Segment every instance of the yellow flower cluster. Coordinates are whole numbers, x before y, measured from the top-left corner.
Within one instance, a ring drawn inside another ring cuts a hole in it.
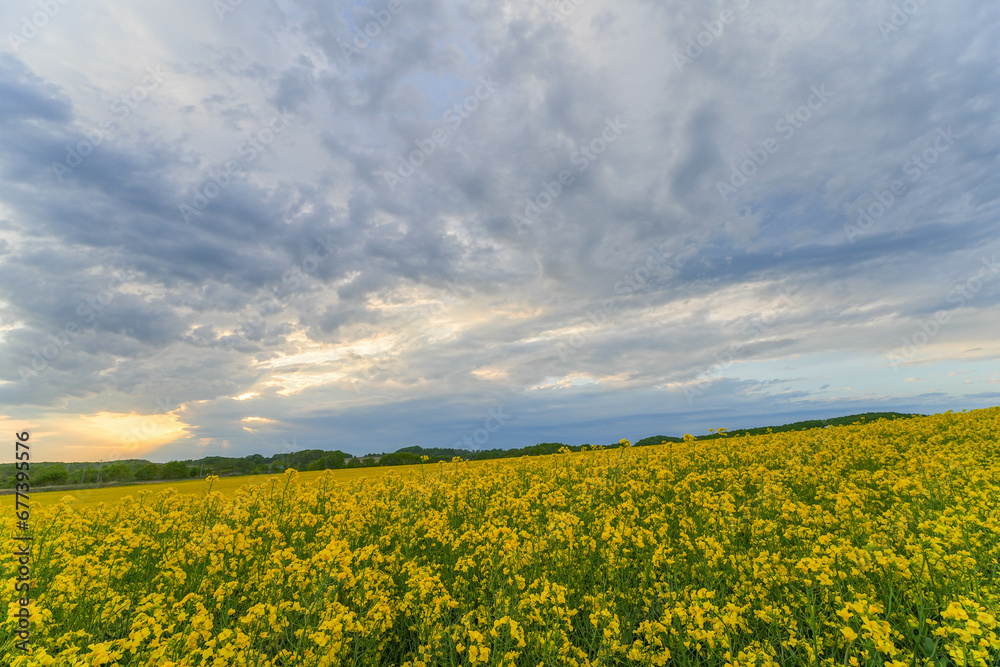
[[[293,470],[265,485],[192,496],[166,491],[80,509],[67,504],[34,509],[35,544],[32,652],[14,650],[16,560],[7,552],[0,559],[9,612],[0,629],[0,664],[76,666],[462,666],[845,665],[998,665],[1000,656],[1000,408],[793,433],[683,441],[654,447],[602,449],[473,465],[458,460],[429,467],[424,477],[397,474],[340,482],[334,473],[303,483]]]

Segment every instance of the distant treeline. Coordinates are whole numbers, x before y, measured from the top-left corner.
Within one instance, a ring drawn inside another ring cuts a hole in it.
[[[825,420],[811,420],[796,422],[779,426],[764,427],[726,431],[724,436],[717,432],[697,437],[701,440],[710,439],[721,437],[737,437],[747,435],[760,435],[768,433],[775,433],[806,430],[831,426],[840,426],[866,422],[873,422],[883,419],[887,420],[904,419],[922,415],[893,412],[869,412],[855,415],[833,418]],[[641,446],[660,444],[665,441],[672,442],[680,442],[683,438],[668,436],[653,436],[639,441],[634,445]]]
[[[139,482],[196,478],[212,475],[222,476],[279,473],[290,467],[299,470],[319,470],[376,465],[377,457],[358,458],[338,450],[303,450],[297,452],[277,454],[270,457],[256,454],[245,457],[231,457],[211,456],[196,460],[174,461],[160,464],[142,460],[124,460],[102,463],[31,463],[30,482],[32,487]],[[12,488],[15,481],[15,466],[3,466],[0,470],[0,487]]]
[[[512,449],[468,450],[449,448],[404,447],[392,453],[367,455],[363,457],[356,457],[339,450],[330,451],[314,449],[278,454],[268,457],[258,454],[238,458],[213,456],[195,460],[175,461],[159,464],[143,460],[122,460],[106,463],[32,463],[30,471],[31,487],[107,484],[197,478],[212,475],[222,476],[279,473],[288,468],[304,471],[333,470],[344,468],[405,465],[450,461],[457,457],[466,460],[482,460],[554,454],[564,448],[574,451],[598,447],[590,444],[572,446],[561,443],[541,443],[531,446]],[[809,420],[778,426],[709,433],[696,437],[704,439],[796,431],[866,422],[908,418],[916,415],[893,412],[872,412],[824,420]],[[638,440],[634,446],[646,446],[683,441],[682,437],[658,435]],[[16,470],[13,465],[0,467],[0,488],[14,488]],[[616,442],[601,447],[614,448],[621,446]]]

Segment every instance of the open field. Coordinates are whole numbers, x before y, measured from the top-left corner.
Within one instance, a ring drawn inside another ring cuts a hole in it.
[[[31,497],[32,504],[39,507],[48,507],[59,504],[69,505],[75,508],[96,506],[102,503],[114,504],[129,496],[135,497],[145,493],[159,493],[171,487],[180,495],[203,494],[207,483],[202,479],[190,480],[154,482],[96,489],[79,489],[70,491],[32,492]],[[328,474],[332,481],[341,483],[355,480],[375,478],[390,473],[394,473],[404,479],[438,470],[435,466],[403,466],[359,468],[349,468],[327,471],[296,472],[299,483],[313,482]],[[270,474],[223,477],[213,483],[212,490],[227,495],[245,487],[264,485],[281,476]],[[9,507],[13,512],[14,496],[0,496],[0,507]],[[470,470],[488,464],[492,461],[471,461],[463,464]],[[501,459],[492,462],[507,463],[508,459]]]
[[[31,499],[37,506],[50,506],[57,503],[69,504],[75,507],[93,506],[102,503],[114,503],[124,498],[145,491],[158,492],[172,486],[180,494],[200,493],[204,491],[204,482],[201,478],[190,480],[171,480],[140,483],[131,482],[123,484],[91,488],[69,487],[48,491],[45,487],[33,488]],[[773,427],[773,432],[807,430],[820,427],[832,421],[836,425],[846,425],[879,418],[893,419],[917,416],[891,413],[868,413],[827,420],[796,423]],[[232,492],[249,484],[264,484],[277,473],[230,476],[221,477],[213,486],[214,490],[224,493]],[[389,472],[387,467],[365,468],[341,468],[330,471],[335,482],[374,477]],[[392,468],[404,477],[415,474],[422,469],[419,465],[393,465]],[[655,436],[640,441],[637,445],[658,444],[669,441],[680,441],[679,437]],[[754,435],[772,432],[771,428],[759,428],[734,432],[729,436]],[[304,482],[314,481],[323,475],[323,471],[300,473],[299,481]],[[512,455],[497,459],[493,458],[469,461],[469,467],[474,468],[487,462],[521,457]],[[13,487],[0,490],[0,507],[4,507],[2,496],[15,493]],[[701,439],[711,439],[718,436],[710,435]],[[579,447],[572,447],[573,451],[579,451]],[[36,464],[32,464],[33,475]],[[555,452],[556,442],[551,451]]]
[[[31,656],[14,653],[14,621],[8,618],[0,635],[0,664],[25,665],[587,665],[1000,665],[1000,408],[809,431],[506,460],[281,476],[276,479],[233,478],[241,487],[193,482],[99,490],[70,504],[38,494],[33,508],[35,597]],[[5,549],[0,564],[8,600],[14,600],[15,558]],[[12,525],[5,520],[3,538],[9,545]]]
[[[180,495],[203,494],[206,488],[206,482],[202,479],[177,481],[153,482],[146,484],[104,488],[32,493],[31,498],[33,503],[40,507],[46,507],[62,503],[77,507],[95,506],[101,503],[113,504],[128,496],[137,496],[141,493],[158,493],[168,488],[174,488]],[[392,468],[353,468],[330,471],[303,472],[298,474],[298,479],[303,483],[315,481],[328,472],[336,482],[345,482],[379,476],[393,470],[403,477],[408,477],[419,472],[421,466],[399,466]],[[274,474],[223,477],[213,484],[213,491],[228,495],[246,486],[267,484]],[[13,505],[13,497],[3,498],[4,507]]]

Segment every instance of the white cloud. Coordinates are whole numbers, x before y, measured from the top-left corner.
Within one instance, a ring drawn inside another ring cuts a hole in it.
[[[316,2],[242,4],[220,19],[208,3],[187,0],[160,7],[115,2],[71,4],[25,45],[0,53],[0,383],[2,403],[36,424],[46,415],[155,414],[159,404],[188,405],[183,417],[206,445],[250,452],[294,436],[302,445],[366,449],[447,442],[498,402],[515,406],[522,418],[490,442],[586,437],[583,428],[620,437],[625,425],[699,424],[691,415],[774,416],[832,409],[995,404],[995,377],[978,370],[921,395],[885,359],[937,312],[952,312],[955,319],[905,364],[947,373],[994,357],[998,283],[985,283],[958,308],[952,296],[997,247],[998,72],[994,54],[1000,9],[970,1],[927,4],[898,31],[885,36],[877,24],[892,8],[838,0],[793,7],[776,0],[588,3],[552,22],[546,15],[557,3],[464,3],[412,0],[366,48],[346,59],[342,46],[370,17],[367,4]],[[844,228],[908,172],[940,128],[952,128],[957,140],[853,243]],[[733,196],[722,200],[717,186],[771,138],[776,142]],[[673,59],[728,9],[733,16],[682,69]],[[249,400],[277,422],[249,440],[239,405]],[[519,234],[510,215],[550,193],[537,220]],[[394,190],[383,176],[415,151],[421,164]],[[19,1],[0,7],[0,22],[16,26],[36,5]],[[620,118],[630,127],[613,143],[600,138],[608,119]],[[651,247],[672,255],[666,265],[642,275]],[[200,194],[207,204],[188,222],[178,208]],[[498,82],[495,91],[469,102],[484,75]],[[442,126],[448,131],[429,156],[419,148]],[[705,384],[707,390],[689,406],[682,388]],[[182,437],[160,452],[169,459],[189,447]],[[830,100],[807,108],[814,90],[825,86]],[[551,184],[565,170],[574,178],[554,196]],[[281,113],[291,120],[279,133],[267,128]],[[67,171],[52,167],[86,151]]]

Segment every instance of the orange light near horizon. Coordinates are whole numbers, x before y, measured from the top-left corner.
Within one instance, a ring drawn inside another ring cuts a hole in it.
[[[44,462],[53,461],[70,462],[93,461],[107,461],[134,458],[145,458],[157,448],[192,437],[193,427],[186,423],[175,413],[143,415],[134,412],[120,413],[103,411],[92,414],[64,415],[45,414],[35,418],[41,424],[36,428],[30,428],[32,448],[32,461]]]
[[[118,455],[125,452],[131,455],[146,452],[189,435],[189,425],[183,422],[179,416],[173,413],[146,415],[135,413],[115,413],[102,411],[92,415],[81,415],[79,419],[83,424],[83,428],[75,428],[73,424],[67,430],[67,435],[75,435],[74,439],[95,440],[99,442],[98,449],[109,450]]]

